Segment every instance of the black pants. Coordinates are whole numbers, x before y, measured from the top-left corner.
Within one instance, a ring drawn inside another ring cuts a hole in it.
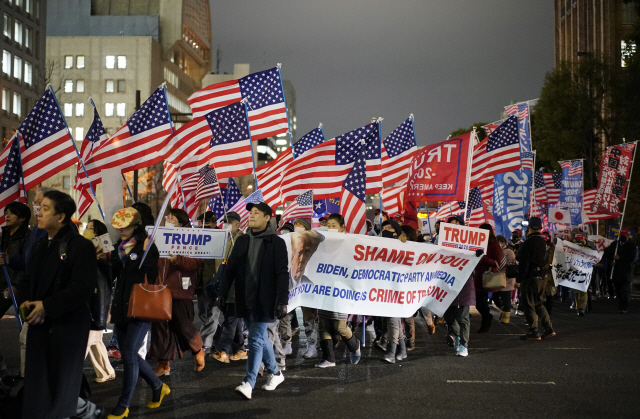
[[[490,312],[488,297],[488,292],[484,291],[476,291],[476,308],[482,317],[481,326],[484,327],[490,327],[493,317]]]
[[[618,307],[619,311],[628,311],[630,303],[631,281],[622,281],[614,280],[613,282],[615,287],[618,303]]]
[[[224,313],[225,317],[222,326],[221,332],[215,348],[216,351],[223,351],[230,355],[235,353],[239,350],[244,350],[243,321],[242,317],[236,317],[234,304],[227,304]]]
[[[512,291],[497,291],[499,292],[494,292],[492,297],[494,302],[496,303],[498,307],[501,307],[503,312],[508,312],[512,309],[512,305],[511,300]]]

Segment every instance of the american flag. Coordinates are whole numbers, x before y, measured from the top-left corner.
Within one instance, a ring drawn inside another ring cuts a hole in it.
[[[568,169],[568,175],[569,177],[576,176],[581,176],[582,174],[582,161],[580,160],[573,160],[569,161],[561,161],[559,162],[562,169]]]
[[[402,213],[404,204],[404,197],[406,189],[406,184],[400,186],[388,187],[384,187],[382,190],[382,196],[383,210],[392,216],[397,213]]]
[[[524,151],[526,152],[521,152],[521,166],[523,170],[528,170],[526,169],[533,171],[534,167],[534,152],[528,151]]]
[[[294,155],[298,157],[302,156],[306,151],[325,141],[324,133],[322,129],[322,124],[319,127],[308,133],[297,141],[293,146],[293,153],[291,147],[282,152],[272,161],[262,165],[256,169],[256,176],[264,197],[266,203],[274,209],[282,205],[280,194],[281,183],[284,171],[294,159]]]
[[[383,186],[390,186],[394,184],[400,185],[406,183],[409,168],[412,160],[417,151],[417,147],[412,115],[399,126],[390,134],[384,139],[382,147],[382,180]]]
[[[356,234],[366,234],[366,208],[365,204],[366,188],[366,162],[365,158],[366,152],[365,150],[357,159],[343,182],[341,199],[340,212],[343,216],[345,220],[346,232]]]
[[[280,224],[281,226],[286,222],[298,218],[313,218],[313,191],[309,190],[298,197],[285,209],[282,215]]]
[[[366,160],[366,178],[367,194],[374,194],[379,192],[382,186],[381,165],[381,155],[379,135],[379,123],[375,122],[332,139],[312,148],[291,163],[283,175],[281,186],[281,197],[284,204],[309,189],[313,189],[315,199],[323,199],[341,196],[342,191],[342,185],[359,153],[364,153]]]
[[[478,186],[476,186],[480,189],[482,200],[486,203],[490,204],[493,200],[494,186],[494,182],[492,181],[491,181],[483,183]]]
[[[471,175],[471,186],[477,186],[485,182],[491,181],[496,174],[517,170],[521,167],[517,117],[513,116],[507,119],[499,128],[474,148]]]
[[[204,166],[197,173],[182,181],[181,186],[185,192],[195,190],[195,202],[197,203],[202,199],[208,198],[214,195],[220,194],[221,192],[217,177],[214,169],[208,166]]]
[[[553,205],[557,204],[559,199],[561,189],[562,173],[544,173],[544,179],[547,197],[549,205]]]
[[[15,136],[6,147],[9,151],[5,164],[3,167],[2,178],[0,182],[0,226],[5,226],[5,216],[4,211],[6,206],[13,201],[18,201],[21,196],[20,181],[22,174],[20,159],[19,142]]]
[[[434,214],[431,215],[431,217],[435,217],[439,220],[447,220],[450,216],[458,215],[463,213],[466,206],[465,201],[453,201],[451,202],[445,202],[441,204],[434,210]]]
[[[520,143],[522,152],[531,150],[531,140],[529,132],[527,132],[528,126],[525,121],[529,118],[529,106],[528,102],[524,102],[519,104],[506,106],[505,110],[508,116],[517,115],[518,119],[521,124],[519,127],[519,134],[521,145]]]
[[[485,131],[486,135],[489,135],[497,129],[505,120],[501,120],[483,126],[483,127]]]
[[[104,128],[96,108],[94,106],[94,116],[93,121],[81,145],[80,155],[83,162],[87,161],[91,155],[95,146],[101,142],[107,140],[108,136]],[[73,188],[81,192],[78,201],[78,211],[80,219],[84,215],[94,201],[94,197],[82,166],[79,164],[77,168],[76,182]]]
[[[540,205],[544,205],[548,204],[548,200],[545,182],[544,174],[541,168],[534,173],[534,195],[536,203]]]
[[[485,213],[481,195],[480,191],[478,187],[471,188],[469,191],[468,201],[466,207],[466,213],[467,225],[471,227],[478,227],[486,221]]]
[[[193,112],[193,118],[201,117],[214,110],[247,99],[249,125],[253,141],[288,132],[288,118],[285,103],[280,72],[278,66],[268,70],[251,74],[240,79],[220,83],[208,86],[194,93],[188,100]]]
[[[18,132],[20,140],[20,151],[25,190],[28,190],[62,170],[69,167],[78,161],[77,152],[71,136],[52,89],[48,87],[42,96],[19,127]]]
[[[244,199],[240,201],[228,210],[229,211],[236,212],[241,218],[240,225],[239,229],[245,230],[248,224],[249,213],[246,209],[246,205],[250,203],[255,203],[264,202],[262,195],[259,189]],[[221,223],[221,219],[219,222]]]
[[[228,210],[238,203],[243,197],[239,188],[233,178],[230,178],[227,188],[221,188],[220,195],[215,195],[208,201],[207,209],[212,211],[216,214],[217,220],[221,223],[225,213],[225,209]]]
[[[166,98],[165,86],[161,85],[142,105],[112,137],[104,141],[100,141],[85,164],[90,180],[96,183],[101,182],[101,171],[110,168],[120,168],[123,173],[150,166],[165,159],[165,148],[168,139],[173,132],[173,128]]]
[[[12,137],[8,143],[0,154],[0,168],[4,168],[11,150],[11,145],[14,139],[17,138],[17,133],[18,132],[14,133]],[[0,182],[2,178],[2,173],[0,171]]]
[[[592,211],[592,206],[596,196],[598,189],[594,187],[594,189],[585,190],[583,193],[583,211],[590,220],[585,223],[594,223],[602,219],[617,218],[619,214],[608,214],[596,213]]]

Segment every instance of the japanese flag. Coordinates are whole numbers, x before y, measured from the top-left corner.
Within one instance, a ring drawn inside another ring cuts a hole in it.
[[[570,210],[566,209],[551,208],[549,211],[549,222],[551,223],[570,224],[571,218],[570,214]]]

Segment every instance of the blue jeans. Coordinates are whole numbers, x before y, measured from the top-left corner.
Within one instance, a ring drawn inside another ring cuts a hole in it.
[[[154,371],[151,367],[138,353],[145,336],[150,328],[151,322],[132,320],[128,323],[115,324],[114,330],[120,349],[124,372],[123,377],[123,389],[117,405],[124,407],[129,407],[138,379],[139,374],[149,385],[153,389],[157,389],[162,386],[162,381],[155,375]]]
[[[263,362],[268,373],[273,374],[277,374],[279,370],[275,359],[273,347],[269,340],[267,330],[269,322],[256,322],[244,319],[249,331],[248,340],[249,348],[247,366],[247,374],[243,381],[249,383],[253,389],[255,385],[257,376],[261,362]]]

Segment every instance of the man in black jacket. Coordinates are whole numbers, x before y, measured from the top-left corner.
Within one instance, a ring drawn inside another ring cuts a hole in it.
[[[267,330],[269,323],[282,318],[287,314],[289,272],[287,250],[284,240],[280,238],[269,222],[272,214],[272,208],[264,202],[255,204],[249,203],[246,208],[249,213],[249,233],[238,237],[228,261],[220,289],[219,306],[225,307],[225,300],[231,284],[235,284],[235,305],[236,315],[243,318],[249,330],[249,351],[247,365],[247,373],[242,383],[235,390],[247,399],[251,399],[251,394],[262,361],[269,374],[267,384],[261,386],[263,390],[273,391],[285,378],[279,370],[275,358],[273,348],[269,340]]]
[[[636,244],[631,240],[629,240],[629,230],[625,228],[620,230],[618,241],[611,244],[606,251],[607,254],[613,262],[613,281],[616,291],[619,309],[619,313],[626,314],[629,308],[631,283],[633,278],[633,266],[636,256]]]
[[[519,263],[519,272],[515,283],[519,288],[520,308],[522,306],[530,331],[523,337],[528,340],[538,340],[556,335],[553,329],[547,310],[543,304],[542,297],[545,286],[544,279],[546,275],[545,265],[547,252],[545,239],[541,236],[542,222],[539,217],[531,217],[529,221],[529,231],[527,240],[520,244],[517,259]],[[542,336],[538,330],[538,319],[542,324],[545,330]]]

